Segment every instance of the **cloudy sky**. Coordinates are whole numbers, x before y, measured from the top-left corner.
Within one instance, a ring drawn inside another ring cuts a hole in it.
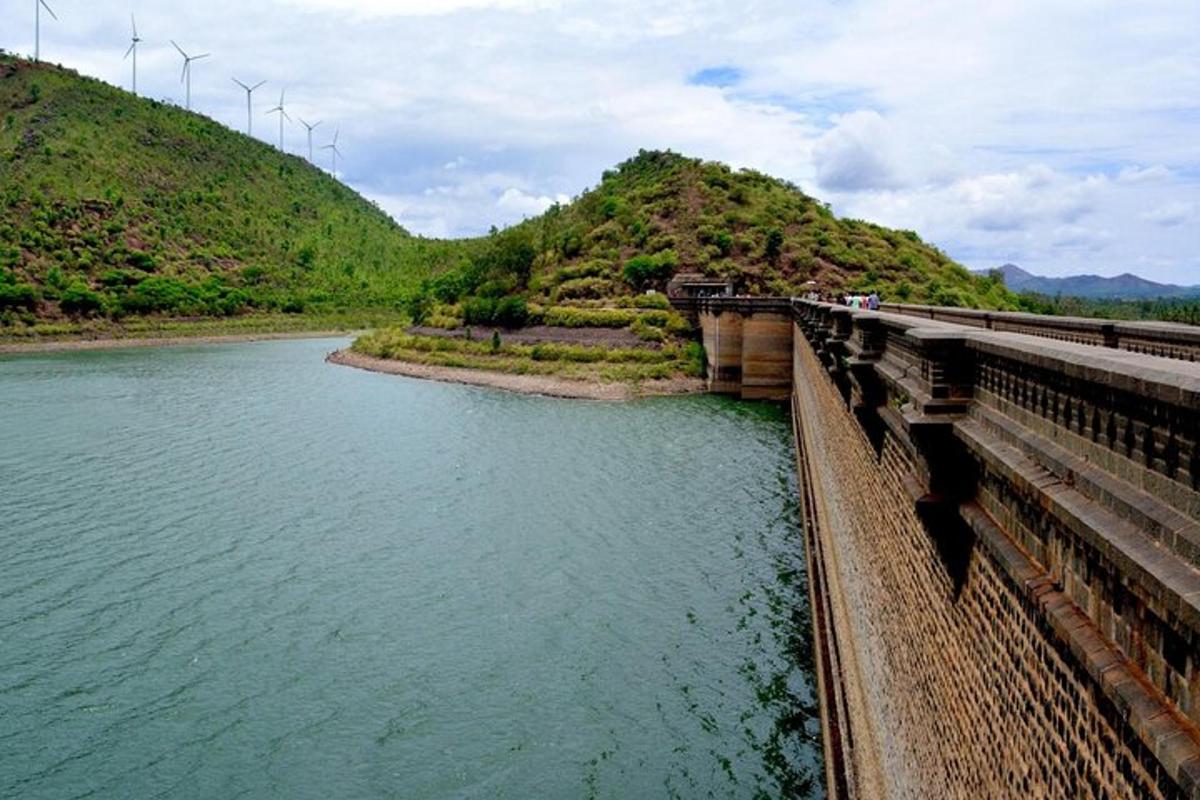
[[[518,220],[596,184],[602,171],[642,148],[669,148],[790,179],[843,214],[916,230],[962,262],[977,268],[1012,261],[1044,275],[1135,272],[1155,279],[1200,284],[1200,1],[996,0],[727,0],[222,0],[49,0],[60,21],[43,20],[42,56],[127,88],[129,11],[136,11],[140,35],[139,87],[145,95],[182,102],[179,57],[167,40],[213,57],[197,63],[193,80],[193,107],[233,127],[245,128],[244,94],[229,80],[270,81],[256,96],[255,135],[273,141],[279,130],[264,113],[285,86],[290,114],[323,124],[315,131],[318,146],[341,128],[341,176],[415,232],[435,236],[467,236]],[[33,0],[0,0],[0,48],[32,53]],[[305,151],[303,128],[288,128],[287,149]]]

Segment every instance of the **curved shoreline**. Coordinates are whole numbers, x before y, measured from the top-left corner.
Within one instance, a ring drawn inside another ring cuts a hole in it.
[[[428,380],[494,388],[521,394],[577,399],[609,401],[621,401],[650,396],[680,395],[703,393],[706,389],[704,381],[698,378],[682,378],[645,381],[637,385],[622,383],[608,383],[574,380],[548,375],[530,375],[421,364],[390,359],[377,358],[348,350],[337,350],[326,356],[326,362],[375,372]]]
[[[357,331],[307,331],[230,334],[202,334],[190,336],[122,337],[0,343],[0,355],[113,349],[124,348],[176,346],[194,344],[198,345],[295,339],[310,339],[354,336]]]

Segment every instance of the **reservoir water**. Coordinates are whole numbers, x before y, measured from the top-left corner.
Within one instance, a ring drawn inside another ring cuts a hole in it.
[[[807,596],[788,425],[780,408],[698,396],[606,404],[538,398],[368,373],[322,363],[340,340],[310,340],[20,356],[0,359],[0,798],[466,798],[815,797],[821,794],[819,729],[814,698]]]

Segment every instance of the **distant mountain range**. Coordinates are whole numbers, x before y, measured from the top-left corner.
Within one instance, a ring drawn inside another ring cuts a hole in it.
[[[1015,292],[1031,292],[1053,296],[1059,295],[1098,299],[1144,299],[1190,297],[1200,297],[1200,286],[1183,286],[1154,282],[1129,273],[1122,274],[1114,277],[1104,277],[1096,275],[1080,275],[1056,278],[1035,275],[1009,262],[998,268],[1003,275],[1006,287]],[[987,274],[992,270],[977,270],[977,274]]]

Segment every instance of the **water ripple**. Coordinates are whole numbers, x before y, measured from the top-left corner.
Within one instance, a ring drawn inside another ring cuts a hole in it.
[[[335,341],[294,342],[0,358],[0,700],[0,795],[38,798],[188,795],[240,797],[820,796],[820,758],[804,570],[786,425],[777,408],[705,398],[663,399],[620,405],[558,401],[367,374],[322,363]]]

